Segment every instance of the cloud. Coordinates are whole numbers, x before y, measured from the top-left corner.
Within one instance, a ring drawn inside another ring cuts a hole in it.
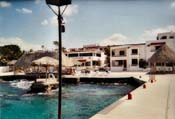
[[[27,42],[24,40],[18,37],[0,37],[0,44],[1,46],[6,45],[14,44],[18,45],[21,49],[26,51],[27,49],[27,51],[31,49],[36,50],[42,49],[41,48],[41,46],[36,44],[34,44]]]
[[[16,9],[17,12],[25,14],[31,14],[32,12],[32,10],[26,8],[22,8],[20,9]]]
[[[154,29],[146,30],[139,36],[136,38],[129,37],[119,33],[116,33],[107,38],[106,38],[99,43],[101,45],[120,45],[124,44],[137,43],[143,43],[150,40],[156,40],[157,34],[159,33],[170,32],[172,32],[170,31],[175,32],[175,25],[170,25],[168,26]]]
[[[69,5],[64,13],[64,16],[71,16],[78,13],[78,5],[71,5],[70,7]]]
[[[35,0],[35,4],[40,4],[41,2],[41,0]]]
[[[7,8],[11,6],[11,3],[6,1],[0,1],[0,8]]]
[[[41,23],[42,26],[44,26],[48,25],[48,21],[47,20],[43,20]]]
[[[78,5],[70,5],[72,6],[68,6],[65,11],[63,15],[64,19],[63,20],[64,23],[68,23],[70,20],[70,18],[68,18],[78,13]],[[58,21],[56,16],[55,15],[46,21],[48,22],[46,23],[56,26],[58,25]],[[58,8],[55,6],[51,6],[53,10],[57,13],[58,13]],[[62,6],[61,11],[63,11],[64,7],[63,8]]]
[[[139,39],[138,37],[139,40],[144,41],[152,40],[156,40],[157,35],[158,33],[171,32],[171,31],[175,32],[175,25],[170,25],[165,27],[153,29],[144,31],[144,32],[140,37]]]
[[[128,37],[124,35],[119,33],[116,33],[110,36],[111,37],[106,38],[99,43],[101,45],[117,45],[126,44],[128,40]]]
[[[171,3],[171,8],[175,8],[175,1]]]

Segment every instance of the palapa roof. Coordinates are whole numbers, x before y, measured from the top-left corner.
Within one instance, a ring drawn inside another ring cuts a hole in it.
[[[56,57],[56,53],[54,52],[43,52],[39,51],[37,52],[32,52],[23,54],[17,61],[15,64],[15,67],[20,68],[25,68],[29,67],[32,63],[32,61],[43,57],[45,56],[54,57],[55,58]]]
[[[40,58],[36,60],[32,61],[32,64],[37,65],[52,66],[58,66],[58,64],[59,64],[57,59],[50,57],[47,56]]]
[[[150,63],[175,63],[175,52],[171,49],[165,44],[166,45],[164,45],[157,50],[152,56],[149,60]]]
[[[25,54],[21,56],[22,57],[18,59],[15,65],[15,67],[20,68],[26,68],[32,65],[32,61],[39,59],[43,57],[51,57],[55,59],[58,59],[58,53],[56,52],[42,51],[43,52],[39,51],[37,52],[25,53]],[[70,58],[64,55],[66,54],[62,53],[62,63],[64,67],[64,63],[66,66],[72,66],[75,64],[73,64],[71,59],[70,61]]]

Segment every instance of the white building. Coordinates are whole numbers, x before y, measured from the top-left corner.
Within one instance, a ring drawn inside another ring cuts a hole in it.
[[[139,66],[139,62],[141,59],[147,61],[156,51],[158,49],[163,45],[165,44],[169,46],[171,49],[175,51],[175,32],[169,32],[165,33],[161,33],[157,35],[157,40],[148,41],[145,43],[135,44],[131,44],[121,45],[111,46],[110,51],[110,61],[111,71],[135,71],[146,70],[140,67]]]
[[[158,49],[163,45],[165,44],[169,47],[175,52],[175,32],[167,32],[165,33],[159,33],[157,36],[157,40],[147,41],[146,44],[147,48],[146,46],[146,60],[148,60],[156,51]]]
[[[97,45],[85,45],[87,46],[83,46],[83,48],[73,48],[68,50],[66,54],[67,56],[75,59],[83,63],[82,64],[80,67],[81,68],[92,68],[90,69],[94,68],[103,67],[105,64],[106,55],[104,54],[104,50],[101,50],[101,47]]]
[[[132,71],[141,70],[141,68],[139,68],[139,62],[141,59],[145,59],[146,58],[145,51],[145,43],[140,43],[142,44],[128,44],[124,45],[112,46],[110,50],[110,57],[111,55],[110,61],[111,71]]]

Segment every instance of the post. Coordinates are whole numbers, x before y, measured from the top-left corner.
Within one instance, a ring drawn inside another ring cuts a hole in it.
[[[62,119],[62,33],[61,35],[62,30],[61,32],[62,17],[60,11],[61,13],[60,8],[60,6],[58,6],[58,29],[59,35],[58,33],[59,46],[58,50],[60,51],[58,51],[59,55],[59,74],[58,78],[59,82],[59,86],[58,99],[58,119]]]

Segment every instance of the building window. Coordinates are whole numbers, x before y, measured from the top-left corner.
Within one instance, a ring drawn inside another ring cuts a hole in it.
[[[78,53],[74,53],[72,54],[68,54],[69,57],[78,57]]]
[[[123,64],[123,60],[118,60],[118,66],[122,66]]]
[[[112,57],[116,56],[115,55],[115,52],[113,50],[112,52]]]
[[[101,57],[101,54],[99,53],[96,54],[97,57]]]
[[[138,54],[138,49],[132,49],[132,55],[134,55]]]
[[[125,51],[119,51],[119,56],[125,56]]]
[[[169,39],[174,39],[174,36],[170,36]]]
[[[94,66],[100,66],[100,61],[93,61],[92,64]]]
[[[156,66],[162,66],[162,64],[160,63],[156,63]]]
[[[85,65],[86,66],[91,66],[91,63],[90,62],[86,62]]]
[[[157,40],[159,40],[159,37],[157,35]]]
[[[162,36],[161,39],[167,39],[167,36]]]
[[[80,53],[80,56],[86,57],[87,56],[93,56],[93,53]]]
[[[123,60],[113,60],[112,62],[112,66],[115,66],[113,67],[118,66],[122,66],[123,64]]]
[[[138,65],[138,60],[136,59],[132,59],[132,66],[134,66]]]
[[[155,46],[155,50],[157,50],[162,46]]]

